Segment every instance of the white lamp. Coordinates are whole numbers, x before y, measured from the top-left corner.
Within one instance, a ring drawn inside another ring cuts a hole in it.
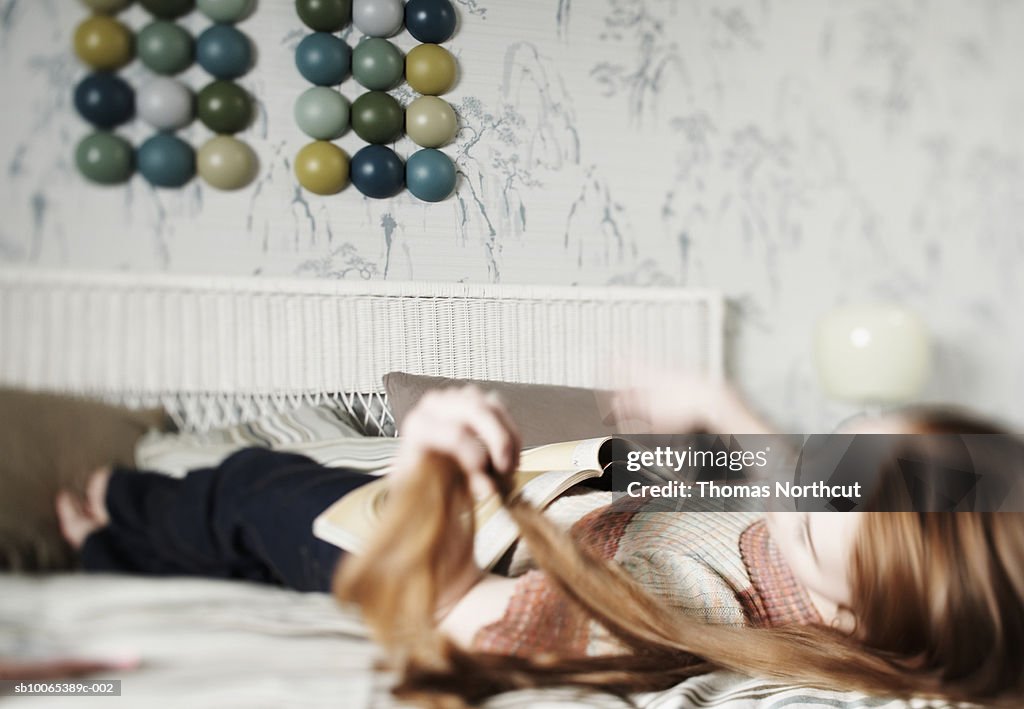
[[[907,401],[919,394],[930,374],[930,336],[925,323],[913,312],[895,304],[864,304],[836,308],[820,320],[816,327],[815,338],[817,366],[824,389],[832,397],[866,403],[889,404]]]

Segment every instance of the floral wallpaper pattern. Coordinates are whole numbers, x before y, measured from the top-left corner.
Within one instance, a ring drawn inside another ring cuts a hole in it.
[[[304,193],[292,176],[292,157],[306,141],[292,120],[292,103],[304,87],[291,58],[304,32],[289,0],[260,0],[257,14],[239,26],[258,44],[258,67],[242,81],[260,101],[259,116],[242,137],[256,149],[262,162],[258,179],[239,193],[220,193],[196,181],[179,191],[154,190],[138,176],[125,188],[98,188],[85,184],[73,168],[73,149],[88,129],[71,107],[71,91],[84,72],[69,50],[71,34],[86,10],[67,0],[0,0],[0,83],[5,101],[0,116],[0,263],[145,272],[260,274],[323,278],[704,286],[722,289],[730,298],[730,367],[742,388],[785,428],[820,431],[852,409],[825,399],[815,379],[811,334],[814,321],[835,304],[878,299],[902,301],[922,314],[936,336],[936,369],[927,397],[958,400],[1024,422],[1024,333],[1017,325],[1024,294],[1018,267],[1024,254],[1024,53],[1024,4],[998,0],[457,0],[461,24],[449,47],[459,60],[460,81],[448,98],[460,116],[461,132],[447,151],[461,172],[456,194],[442,204],[423,204],[407,193],[387,201],[370,201],[351,188],[330,199]],[[137,61],[123,74],[138,87],[148,77]],[[149,131],[137,121],[123,132],[138,145]],[[198,122],[182,133],[198,146],[208,135]],[[134,7],[123,18],[137,30],[147,19]],[[339,141],[351,154],[361,146],[351,131]],[[362,90],[350,79],[340,89],[351,101]],[[193,68],[183,78],[198,90],[204,74]],[[208,22],[196,13],[184,23],[197,32]],[[405,104],[414,97],[406,86],[392,92]],[[404,139],[394,147],[405,157],[416,147]],[[407,50],[414,42],[405,32],[394,40]]]

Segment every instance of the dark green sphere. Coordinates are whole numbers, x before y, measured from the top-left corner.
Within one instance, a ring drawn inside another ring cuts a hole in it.
[[[253,100],[249,93],[239,85],[229,81],[215,81],[202,89],[197,98],[197,110],[200,120],[212,131],[219,134],[233,134],[245,129],[253,119]]]
[[[380,91],[371,91],[361,95],[351,104],[350,119],[353,129],[361,139],[372,144],[382,144],[395,141],[401,136],[404,126],[404,111],[398,101],[388,94]]]
[[[339,31],[349,24],[351,17],[351,0],[296,0],[296,11],[303,23],[313,31],[334,33]]]
[[[140,0],[140,3],[152,16],[163,19],[176,19],[190,13],[195,8],[195,0]]]

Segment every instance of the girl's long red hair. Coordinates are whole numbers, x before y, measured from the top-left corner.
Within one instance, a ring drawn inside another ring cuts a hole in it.
[[[693,675],[721,668],[788,683],[898,697],[925,696],[1019,707],[1024,699],[1024,517],[1017,513],[866,513],[851,560],[852,612],[858,623],[854,635],[815,625],[760,629],[707,625],[674,611],[642,588],[617,565],[592,556],[530,506],[501,489],[502,500],[541,569],[629,649],[628,653],[607,657],[519,657],[472,652],[456,646],[436,628],[435,612],[445,568],[452,520],[469,520],[472,501],[463,474],[448,457],[429,457],[393,495],[382,528],[366,553],[342,563],[334,589],[340,601],[358,604],[376,640],[384,647],[400,679],[394,691],[398,697],[430,706],[457,707],[478,702],[497,693],[521,688],[571,685],[622,694],[665,689]]]

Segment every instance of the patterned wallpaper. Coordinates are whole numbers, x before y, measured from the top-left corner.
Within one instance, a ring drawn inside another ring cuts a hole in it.
[[[757,404],[788,428],[815,430],[832,424],[849,409],[823,397],[813,367],[811,332],[814,321],[834,304],[879,299],[902,301],[922,314],[937,337],[936,373],[928,397],[959,400],[1024,422],[1024,332],[1018,325],[1024,293],[1018,266],[1024,256],[1024,51],[1024,3],[995,0],[457,0],[460,26],[449,46],[460,62],[461,79],[448,98],[460,113],[461,131],[447,151],[461,171],[456,195],[443,203],[425,205],[406,193],[387,201],[369,201],[352,188],[330,199],[301,192],[291,174],[293,156],[306,141],[292,120],[292,102],[306,85],[293,66],[293,49],[305,33],[289,0],[260,0],[258,13],[240,26],[258,45],[258,66],[241,81],[260,101],[259,117],[243,137],[257,150],[262,164],[257,182],[239,193],[221,193],[194,182],[182,191],[154,191],[138,176],[125,188],[87,186],[73,169],[73,148],[86,129],[71,105],[72,88],[84,72],[69,50],[71,33],[86,11],[72,0],[0,0],[0,171],[0,262],[68,268],[360,279],[422,279],[565,284],[693,285],[722,288],[732,300],[730,367]],[[139,86],[147,71],[136,61],[124,75]],[[198,122],[183,134],[198,146],[207,134]],[[138,123],[124,131],[137,145],[149,132]],[[136,29],[146,18],[137,7],[123,16]],[[361,144],[351,132],[339,142],[351,155]],[[207,80],[195,67],[184,78],[197,89]],[[209,22],[196,13],[185,24],[199,31]],[[361,90],[351,79],[341,89],[352,100]],[[404,104],[412,98],[407,87],[393,92]],[[395,147],[405,157],[415,146],[404,140]],[[405,32],[395,40],[406,49],[415,43]]]

